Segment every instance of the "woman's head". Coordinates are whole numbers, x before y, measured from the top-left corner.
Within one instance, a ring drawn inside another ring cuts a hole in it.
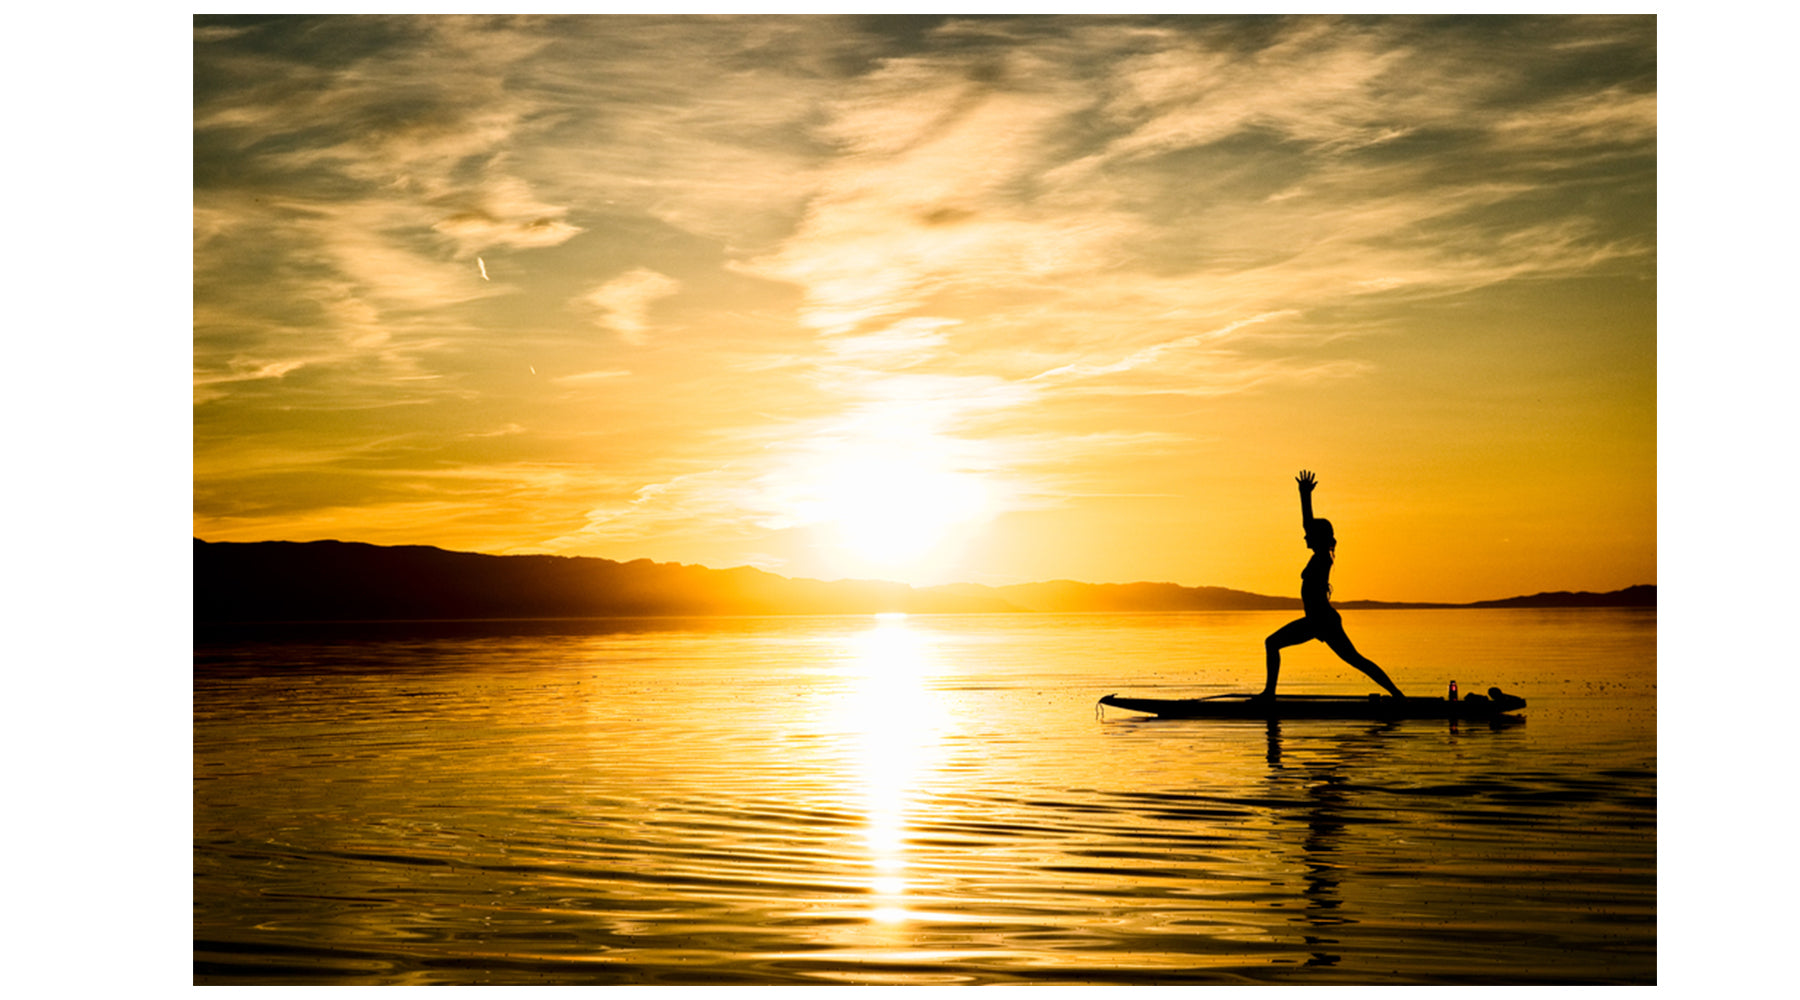
[[[1310,549],[1329,551],[1335,549],[1336,542],[1332,525],[1327,519],[1315,518],[1309,523],[1305,537],[1305,543]]]

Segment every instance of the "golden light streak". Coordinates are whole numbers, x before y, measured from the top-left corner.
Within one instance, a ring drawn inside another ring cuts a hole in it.
[[[929,770],[934,753],[936,721],[941,711],[927,685],[938,668],[929,642],[917,631],[908,627],[907,616],[898,613],[877,615],[875,627],[852,637],[847,666],[857,685],[847,704],[843,721],[857,736],[867,824],[863,835],[868,861],[870,900],[865,917],[875,925],[905,924],[914,908],[914,893],[907,866],[908,814],[913,805],[920,776]]]

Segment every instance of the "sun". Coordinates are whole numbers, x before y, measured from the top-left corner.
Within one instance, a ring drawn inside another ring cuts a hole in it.
[[[958,528],[985,519],[989,504],[988,489],[979,475],[947,468],[933,456],[904,448],[849,457],[832,466],[824,479],[820,496],[822,520],[840,546],[862,561],[880,566],[899,567],[937,554],[941,546],[952,539]]]
[[[998,491],[991,475],[973,459],[980,448],[973,442],[942,435],[929,429],[888,426],[874,431],[826,436],[811,443],[786,477],[787,504],[796,521],[818,529],[836,569],[847,574],[876,574],[891,577],[931,576],[933,570],[953,561],[974,530],[995,515]]]

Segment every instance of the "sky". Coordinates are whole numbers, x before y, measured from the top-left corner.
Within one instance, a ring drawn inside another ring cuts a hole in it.
[[[211,541],[325,539],[757,567],[788,576],[1004,584],[1036,580],[1165,581],[1290,595],[1305,559],[1294,474],[1317,473],[1316,512],[1336,525],[1338,599],[1462,601],[1657,582],[1657,31],[1654,17],[1432,18],[603,16],[566,18],[195,18],[193,25],[193,536]]]

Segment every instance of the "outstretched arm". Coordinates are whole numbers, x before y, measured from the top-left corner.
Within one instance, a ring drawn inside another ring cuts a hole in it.
[[[1316,476],[1310,471],[1302,470],[1296,478],[1298,484],[1303,518],[1303,529],[1309,530],[1314,517],[1312,507],[1312,493],[1317,484]]]

